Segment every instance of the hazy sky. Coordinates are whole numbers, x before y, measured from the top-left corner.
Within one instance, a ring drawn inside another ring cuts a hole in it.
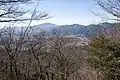
[[[86,25],[91,24],[97,22],[101,21],[100,20],[100,17],[99,16],[95,16],[90,10],[91,10],[95,12],[100,12],[101,10],[99,6],[97,6],[94,0],[44,0],[40,2],[39,5],[40,9],[46,10],[52,18],[42,21],[41,22],[41,23],[52,23],[60,25],[67,24],[74,24],[76,23]],[[39,24],[40,22],[38,22],[36,23]]]

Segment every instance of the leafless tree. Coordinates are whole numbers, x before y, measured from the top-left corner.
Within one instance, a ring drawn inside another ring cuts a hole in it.
[[[39,20],[47,18],[47,16],[48,14],[44,12],[40,13],[37,13],[36,8],[32,10],[34,10],[32,14],[30,15],[32,16],[27,16],[27,18],[24,16],[30,11],[23,9],[22,9],[21,5],[26,4],[32,0],[0,0],[0,22],[12,22],[25,21],[29,21],[29,23],[25,30],[24,30],[21,28],[20,34],[16,33],[15,28],[11,27],[4,28],[0,30],[0,46],[2,53],[1,51],[0,62],[0,76],[1,74],[0,79],[2,80],[24,80],[25,78],[23,79],[23,77],[27,77],[26,75],[22,74],[22,71],[24,70],[21,70],[19,62],[23,61],[22,60],[20,61],[19,57],[21,56],[18,56],[23,54],[20,54],[22,50],[22,52],[23,52],[25,48],[24,47],[27,42],[28,42],[27,39],[31,37],[31,33],[28,31],[32,30],[30,29],[30,25],[33,20]]]
[[[26,6],[25,5],[29,4],[29,2],[33,2],[38,1],[40,0],[0,0],[0,22],[11,22],[26,21],[30,21],[31,20],[31,16],[27,16],[27,17],[24,15],[29,15],[30,13],[29,14],[30,10],[26,8],[25,7],[28,7]],[[40,20],[48,17],[45,16],[49,15],[45,12],[41,12],[37,13],[38,12],[34,13],[34,17],[33,15],[32,20]],[[24,5],[25,6],[24,8],[23,5]],[[33,10],[36,11],[38,10]]]
[[[115,20],[119,21],[120,15],[120,1],[118,0],[95,0],[100,7],[106,12],[114,16],[115,17],[117,18],[113,19],[111,20]]]

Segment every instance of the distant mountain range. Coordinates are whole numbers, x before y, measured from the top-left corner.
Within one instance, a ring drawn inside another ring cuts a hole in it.
[[[61,35],[65,36],[70,35],[79,35],[77,36],[82,35],[83,35],[87,37],[89,37],[97,34],[97,30],[100,29],[105,28],[106,29],[111,27],[116,24],[110,23],[103,23],[95,25],[88,25],[86,26],[77,24],[67,25],[58,25],[49,23],[45,23],[43,24],[32,26],[31,26],[33,30],[34,34],[35,33],[45,32],[47,36],[48,34],[50,36],[57,35]]]
[[[40,35],[38,34],[42,32],[48,37],[53,37],[57,35],[60,36],[67,36],[71,35],[83,37],[83,36],[88,37],[94,36],[99,32],[97,31],[103,30],[101,31],[105,30],[109,33],[111,33],[111,31],[112,31],[114,27],[117,27],[115,26],[119,24],[113,23],[104,23],[93,25],[95,24],[85,26],[85,25],[76,24],[66,25],[58,25],[50,23],[45,23],[43,24],[42,24],[31,26],[32,32],[33,30],[33,34],[37,34]],[[21,29],[21,27],[16,27],[16,32],[18,33]],[[26,27],[23,27],[23,29],[24,31]]]

